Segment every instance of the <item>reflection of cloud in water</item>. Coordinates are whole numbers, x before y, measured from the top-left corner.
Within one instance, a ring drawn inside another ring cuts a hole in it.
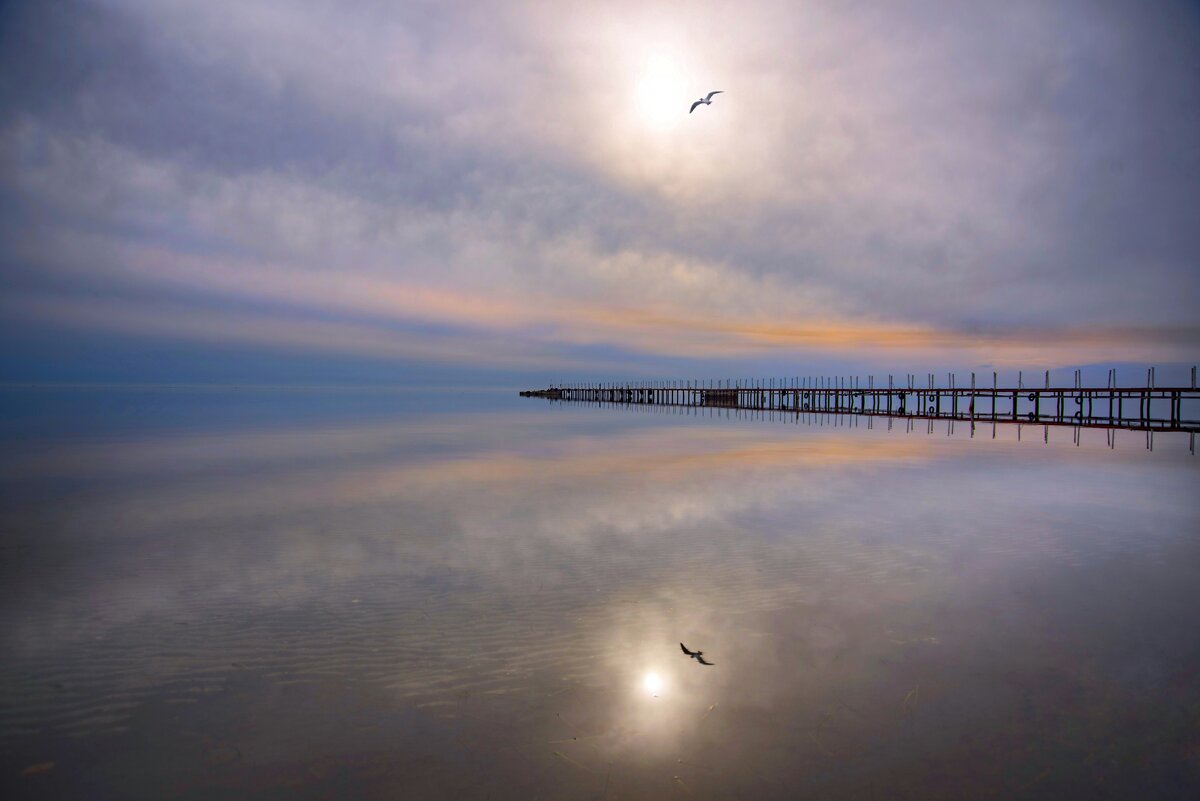
[[[76,482],[53,503],[16,510],[42,527],[6,573],[4,733],[41,718],[78,733],[120,725],[152,698],[198,703],[215,686],[236,694],[243,674],[279,687],[362,684],[392,703],[465,722],[471,706],[535,716],[556,750],[593,772],[613,759],[644,766],[669,756],[734,774],[740,764],[785,771],[835,758],[862,758],[905,717],[904,698],[920,683],[920,707],[910,717],[933,716],[951,687],[930,678],[988,655],[1016,669],[1036,667],[1036,658],[990,653],[997,643],[1043,647],[1050,613],[1011,599],[1012,585],[1043,596],[1054,583],[1028,580],[1047,570],[1079,570],[1111,555],[1168,553],[1198,516],[1196,506],[1179,502],[1192,470],[1148,468],[1048,451],[1012,453],[965,443],[884,434],[761,426],[632,428],[584,436],[550,430],[534,416],[476,428],[459,423],[298,432],[248,443],[247,435],[118,445],[76,462],[65,452],[46,473]],[[678,652],[679,639],[714,656],[715,668],[702,667]],[[28,677],[71,676],[60,692]],[[174,469],[201,451],[208,459],[205,469]]]
[[[191,553],[200,562],[192,572],[208,573],[202,562],[214,562],[209,590],[250,591],[269,585],[273,593],[255,598],[261,604],[291,591],[288,574],[303,574],[319,563],[324,577],[350,578],[444,569],[487,573],[491,582],[507,582],[511,568],[537,569],[544,583],[556,575],[553,555],[560,554],[557,567],[572,574],[587,551],[604,551],[614,544],[704,525],[755,505],[769,505],[788,483],[787,472],[818,464],[825,473],[834,466],[914,459],[918,450],[903,441],[881,441],[856,449],[832,439],[783,443],[770,441],[767,431],[735,432],[694,430],[682,438],[660,431],[601,437],[572,437],[541,444],[539,456],[523,456],[511,449],[416,455],[395,441],[381,459],[376,444],[379,433],[344,432],[348,447],[337,448],[333,431],[313,435],[308,452],[285,438],[268,438],[285,446],[289,459],[243,473],[245,437],[205,439],[207,453],[232,452],[230,469],[172,477],[171,468],[196,453],[197,442],[137,444],[130,458],[114,447],[111,462],[139,467],[132,481],[120,475],[80,493],[73,503],[34,511],[51,517],[58,529],[38,536],[70,538],[74,543],[170,536],[136,552],[138,560],[152,559],[155,548],[164,548],[173,559]],[[230,531],[250,524],[285,540],[286,547],[264,546],[261,537],[230,536]],[[214,536],[246,558],[229,559],[229,552],[213,553],[206,538]],[[381,548],[405,554],[402,564],[372,562]],[[144,569],[141,578],[171,586],[175,577]],[[611,557],[636,561],[636,553],[619,549]],[[121,579],[113,592],[140,591]],[[84,468],[93,483],[101,468],[93,463]],[[429,428],[406,432],[412,438],[428,437]],[[487,561],[479,561],[473,549],[486,548]],[[76,463],[67,453],[61,457],[63,466]],[[329,453],[342,456],[330,470]],[[463,431],[434,428],[464,438]],[[360,536],[335,536],[347,528]],[[155,611],[164,599],[152,593]]]

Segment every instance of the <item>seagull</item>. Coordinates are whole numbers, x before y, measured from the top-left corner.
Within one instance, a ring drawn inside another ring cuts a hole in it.
[[[711,666],[715,664],[707,661],[704,659],[702,651],[695,651],[695,652],[688,650],[684,644],[680,642],[680,646],[684,654],[696,660],[701,664]]]
[[[712,99],[715,94],[723,93],[723,90],[717,90],[715,91],[709,92],[707,96],[699,99],[692,104],[688,114],[693,112],[699,104],[711,105]]]

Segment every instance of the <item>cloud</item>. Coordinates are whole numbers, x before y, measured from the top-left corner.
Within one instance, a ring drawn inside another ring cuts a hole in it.
[[[1199,281],[1193,262],[1200,243],[1200,20],[1186,7],[1163,3],[1153,15],[1127,5],[913,4],[866,10],[835,4],[755,4],[732,18],[720,6],[698,5],[685,18],[656,4],[605,5],[365,4],[349,13],[338,3],[50,3],[6,11],[4,78],[0,80],[0,195],[8,220],[0,229],[0,280],[12,296],[36,298],[23,317],[70,308],[93,326],[201,338],[204,315],[224,334],[301,349],[316,347],[300,322],[316,316],[341,329],[324,350],[528,364],[541,358],[595,370],[578,346],[670,359],[789,358],[815,353],[924,359],[1059,362],[1104,358],[1187,358]],[[705,114],[659,115],[637,91],[658,70],[689,97],[720,85],[727,90]],[[507,342],[482,351],[468,345],[480,334]],[[135,299],[144,307],[118,320],[108,316]],[[224,325],[258,312],[261,323]]]

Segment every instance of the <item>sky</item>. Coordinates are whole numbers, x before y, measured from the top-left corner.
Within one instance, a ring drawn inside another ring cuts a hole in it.
[[[560,380],[1048,368],[1085,364],[1194,364],[1200,341],[1200,4],[1179,2],[619,2],[336,2],[332,0],[16,0],[0,4],[0,381],[485,382],[537,386]],[[716,88],[724,92],[689,115],[691,101]]]

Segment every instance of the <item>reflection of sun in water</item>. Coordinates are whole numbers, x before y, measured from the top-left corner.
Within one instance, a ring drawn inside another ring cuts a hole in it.
[[[643,678],[642,686],[646,693],[652,696],[657,697],[663,688],[664,683],[660,675],[654,671],[648,671]]]
[[[665,130],[681,123],[686,115],[692,98],[688,96],[684,73],[677,60],[666,55],[656,54],[645,59],[641,67],[636,90],[637,116],[647,126],[655,130]]]

